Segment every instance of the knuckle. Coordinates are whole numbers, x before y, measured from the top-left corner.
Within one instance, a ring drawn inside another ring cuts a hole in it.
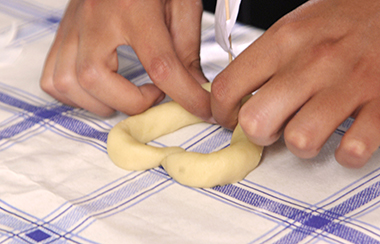
[[[301,130],[299,129],[290,131],[285,129],[285,131],[284,135],[286,144],[289,149],[297,156],[303,158],[311,158],[317,156],[319,149],[315,142],[314,138],[315,138],[313,134],[310,132],[306,130]]]
[[[344,58],[338,50],[339,50],[339,44],[337,44],[335,40],[330,40],[315,46],[311,52],[311,56],[315,61],[317,65],[324,67],[335,67],[344,61],[338,61]]]
[[[68,94],[70,91],[72,87],[72,85],[75,79],[70,73],[61,73],[57,74],[54,74],[53,79],[54,88],[60,93],[64,94]]]
[[[42,78],[40,82],[40,86],[43,91],[49,94],[52,94],[53,93],[55,89],[53,84],[47,80],[43,78]]]
[[[274,141],[275,134],[267,122],[268,121],[268,117],[263,110],[257,111],[252,111],[250,108],[248,112],[246,109],[246,106],[243,106],[239,113],[238,120],[243,130],[248,137],[251,141],[257,144],[266,146],[272,144]]]
[[[172,72],[174,63],[173,57],[167,54],[156,57],[152,59],[148,68],[147,71],[152,81],[159,86],[159,85],[167,80]]]
[[[87,63],[79,66],[77,70],[77,74],[78,82],[81,86],[82,87],[87,90],[91,90],[95,87],[98,80],[101,75],[100,69],[94,65]]]
[[[220,73],[214,80],[212,83],[211,88],[211,93],[216,103],[221,104],[226,101],[226,97],[227,98],[229,93],[229,89],[227,85],[228,81],[227,77],[222,73]]]
[[[342,152],[340,152],[344,155],[343,159],[337,159],[339,163],[346,167],[351,168],[359,168],[363,166],[368,160],[372,154],[372,153],[369,149],[368,143],[365,142],[361,140],[352,139],[346,140],[343,139],[341,143]]]
[[[304,39],[303,38],[303,29],[304,27],[299,23],[295,21],[296,22],[288,22],[278,27],[274,28],[273,39],[277,41],[277,45],[281,48],[285,50],[290,49],[293,47],[298,47],[299,42]]]

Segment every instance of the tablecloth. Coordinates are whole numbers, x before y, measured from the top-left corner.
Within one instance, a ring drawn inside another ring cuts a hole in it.
[[[63,0],[0,0],[0,243],[347,243],[380,243],[380,156],[378,151],[368,164],[360,169],[348,169],[341,166],[334,160],[334,151],[344,133],[353,121],[348,120],[337,129],[315,159],[306,160],[297,158],[286,149],[283,139],[265,148],[261,164],[240,183],[203,189],[186,187],[174,181],[160,168],[139,172],[129,172],[116,167],[109,158],[106,151],[107,134],[112,127],[127,116],[119,113],[109,118],[98,117],[84,110],[65,106],[44,93],[38,85],[44,61],[67,2]],[[219,126],[200,123],[180,130],[151,142],[152,145],[163,146],[179,145],[189,151],[208,152],[228,146],[231,133]],[[212,15],[205,13],[203,18],[201,58],[204,72],[211,81],[228,63],[227,54],[216,44]],[[131,48],[122,45],[119,49],[120,73],[138,85],[151,81]],[[239,53],[262,34],[261,30],[239,24],[232,31],[234,50]]]

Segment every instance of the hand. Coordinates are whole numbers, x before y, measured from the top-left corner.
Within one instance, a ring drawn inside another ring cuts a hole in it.
[[[200,46],[200,32],[202,9],[202,0],[84,0],[71,0],[66,11],[57,33],[56,38],[47,57],[41,80],[42,89],[61,102],[74,106],[81,107],[102,116],[107,116],[117,110],[130,115],[142,112],[163,99],[166,93],[190,112],[205,120],[211,119],[210,100],[209,94],[201,88],[200,83],[208,82],[201,71],[199,58]],[[154,84],[137,87],[117,73],[118,63],[116,48],[121,45],[131,45]]]
[[[276,141],[283,132],[286,144],[290,151],[301,158],[310,158],[316,156],[325,142],[338,126],[349,116],[356,116],[355,122],[343,137],[335,155],[338,162],[347,167],[361,167],[367,162],[380,145],[380,2],[369,0],[358,1],[354,0],[311,0],[277,22],[225,69],[214,81],[212,86],[211,107],[215,119],[225,127],[233,128],[238,120],[250,140],[261,145],[269,145]],[[258,91],[241,107],[240,99],[256,90]]]

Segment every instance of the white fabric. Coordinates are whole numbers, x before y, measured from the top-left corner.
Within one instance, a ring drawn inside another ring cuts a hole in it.
[[[232,30],[236,22],[238,15],[241,0],[228,0],[228,10],[227,8],[225,0],[217,0],[215,12],[215,37],[217,42],[225,51],[229,53],[234,57],[236,57],[235,53],[230,43],[229,38],[232,32]],[[227,10],[229,14],[227,16]]]
[[[317,158],[310,160],[303,160],[295,157],[286,148],[282,139],[265,149],[261,164],[240,183],[211,189],[196,189],[183,186],[175,182],[160,168],[142,172],[128,172],[118,168],[109,159],[106,152],[106,137],[111,127],[127,116],[119,114],[107,119],[100,118],[83,110],[65,107],[40,90],[39,81],[45,57],[51,44],[66,2],[61,0],[0,0],[0,34],[8,33],[14,21],[17,31],[9,46],[20,46],[23,50],[19,57],[0,69],[0,243],[276,243],[380,243],[380,156],[378,151],[363,169],[345,169],[334,160],[334,150],[344,132],[350,125],[350,120],[343,124],[331,137]],[[179,145],[189,150],[208,152],[222,148],[228,144],[230,133],[220,127],[207,124],[196,124],[150,143],[157,146]],[[205,14],[202,29],[202,65],[207,77],[211,80],[228,64],[228,58],[215,40],[213,16]],[[150,80],[130,47],[120,47],[120,73],[139,85]],[[233,30],[235,52],[239,53],[263,32],[237,24]]]
[[[10,45],[16,36],[17,32],[17,28],[15,22],[13,22],[10,27],[9,30],[7,30],[0,34],[0,67],[12,64],[19,56],[21,54],[22,48],[20,47],[11,47]]]

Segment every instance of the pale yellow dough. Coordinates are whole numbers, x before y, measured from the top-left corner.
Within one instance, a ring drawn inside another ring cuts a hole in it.
[[[179,147],[169,147],[159,148],[147,145],[145,144],[161,136],[168,134],[188,125],[195,124],[203,121],[191,114],[181,107],[178,103],[172,101],[152,108],[138,115],[132,116],[118,123],[109,133],[107,141],[107,146],[108,154],[112,161],[118,166],[127,170],[143,170],[158,167],[163,159],[169,155],[175,153],[184,152],[185,150]]]
[[[173,101],[152,108],[141,114],[127,118],[119,123],[110,131],[107,143],[108,153],[112,161],[118,166],[127,170],[145,170],[157,167],[161,164],[172,178],[182,184],[193,187],[211,187],[219,185],[223,185],[240,181],[257,166],[260,160],[263,148],[252,143],[247,139],[239,124],[234,130],[231,141],[230,146],[219,151],[208,154],[204,154],[193,152],[188,152],[179,147],[171,147],[159,148],[147,145],[146,143],[166,134],[168,134],[186,126],[202,122],[202,121],[182,108],[180,105]]]

